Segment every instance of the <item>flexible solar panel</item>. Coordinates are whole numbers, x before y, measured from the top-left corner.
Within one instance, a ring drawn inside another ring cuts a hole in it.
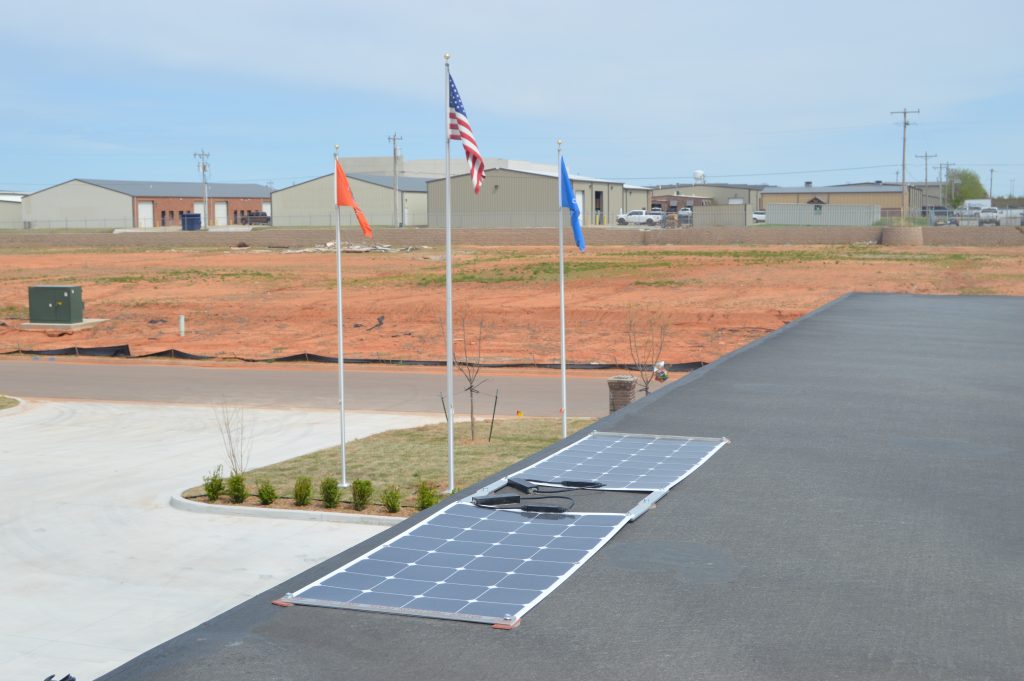
[[[645,491],[668,490],[690,474],[726,443],[728,439],[605,433],[595,432],[531,466],[518,472],[513,476],[533,481],[554,482],[566,480],[599,482],[608,490]]]
[[[487,509],[463,502],[453,504],[361,557],[284,599],[293,603],[490,623],[514,623],[590,558],[606,542],[630,519],[628,515],[616,513],[540,513]]]

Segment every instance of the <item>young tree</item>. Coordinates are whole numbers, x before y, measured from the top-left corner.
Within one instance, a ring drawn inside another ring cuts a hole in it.
[[[221,436],[231,475],[241,476],[247,471],[252,444],[251,420],[247,412],[241,408],[223,405],[215,410],[216,422]]]
[[[987,198],[988,194],[979,176],[975,171],[968,169],[949,169],[946,187],[946,196],[950,197],[950,206],[955,207],[961,206],[965,200]]]
[[[627,336],[631,362],[630,369],[638,374],[644,396],[650,393],[650,385],[654,381],[659,369],[658,365],[664,348],[669,325],[656,310],[641,312],[635,309],[630,312],[627,322]]]
[[[475,359],[471,358],[465,320],[462,319],[462,344],[463,348],[462,357],[456,359],[456,365],[466,380],[467,384],[466,392],[470,395],[470,417],[471,439],[475,441],[475,396],[479,391],[479,387],[486,380],[479,380],[480,366],[482,355],[482,334],[484,325],[482,321],[479,322],[476,343],[476,354]]]

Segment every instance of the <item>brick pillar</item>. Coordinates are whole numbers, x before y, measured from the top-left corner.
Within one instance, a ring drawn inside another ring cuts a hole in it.
[[[635,399],[636,389],[636,378],[630,375],[619,375],[608,378],[609,394],[609,411],[612,413],[628,405]]]

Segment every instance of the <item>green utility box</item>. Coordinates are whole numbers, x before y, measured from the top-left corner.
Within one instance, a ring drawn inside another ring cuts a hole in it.
[[[30,323],[53,323],[74,324],[83,322],[84,306],[81,286],[55,285],[42,285],[28,287]]]

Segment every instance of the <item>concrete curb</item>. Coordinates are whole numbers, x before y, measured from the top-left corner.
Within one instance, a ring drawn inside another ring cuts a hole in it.
[[[179,494],[171,495],[169,503],[171,507],[183,511],[210,514],[308,521],[319,521],[366,525],[392,526],[404,521],[406,517],[349,514],[345,513],[268,508],[264,509],[244,506],[224,506],[201,503],[184,498]]]
[[[5,396],[17,401],[17,404],[6,409],[0,409],[0,416],[14,414],[24,410],[26,403],[24,399],[8,395]]]

